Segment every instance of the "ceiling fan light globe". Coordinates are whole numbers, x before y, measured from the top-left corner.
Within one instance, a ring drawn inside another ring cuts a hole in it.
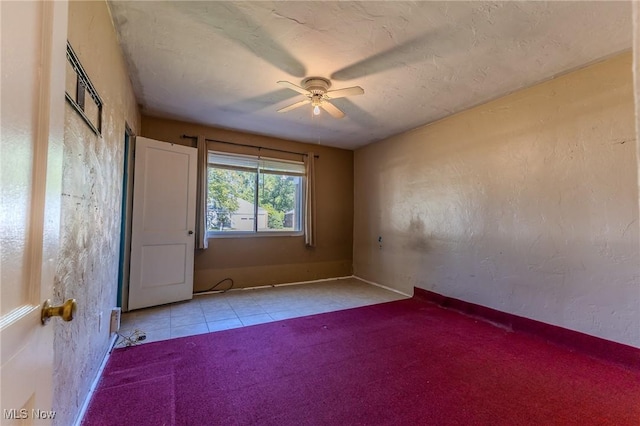
[[[313,114],[317,116],[318,115],[320,114],[320,109],[318,105],[315,105],[313,109]]]

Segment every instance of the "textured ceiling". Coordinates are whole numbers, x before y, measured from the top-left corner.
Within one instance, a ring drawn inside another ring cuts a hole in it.
[[[188,2],[112,1],[110,7],[132,78],[135,92],[144,114],[182,120],[296,140],[353,149],[414,128],[632,47],[631,6],[630,2]],[[315,117],[309,105],[281,114],[276,110],[302,99],[302,95],[275,83],[282,79],[298,84],[307,76],[331,78],[333,90],[358,85],[366,94],[332,101],[347,114],[341,121],[323,112]]]

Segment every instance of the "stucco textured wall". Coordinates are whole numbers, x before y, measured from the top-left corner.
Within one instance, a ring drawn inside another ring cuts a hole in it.
[[[632,2],[633,37],[633,67],[635,104],[636,126],[636,147],[638,163],[640,167],[640,84],[640,4],[637,2]],[[640,181],[640,174],[639,176],[639,183]]]
[[[65,115],[62,203],[61,244],[54,289],[56,301],[75,297],[79,306],[75,321],[56,328],[54,342],[54,408],[57,412],[55,423],[61,425],[73,424],[110,343],[109,324],[110,310],[116,305],[122,180],[123,174],[125,122],[136,132],[140,120],[128,75],[105,2],[69,2],[68,38],[104,103],[102,137],[96,136],[73,109],[67,103]]]
[[[408,293],[414,286],[481,305],[626,344],[640,347],[640,318],[638,193],[631,52],[502,98],[435,123],[361,149],[355,152],[354,274]]]

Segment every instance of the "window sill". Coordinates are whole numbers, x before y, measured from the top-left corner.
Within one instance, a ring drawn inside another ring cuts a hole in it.
[[[238,232],[228,231],[230,232],[221,232],[215,233],[211,232],[207,233],[207,239],[243,238],[252,238],[275,237],[299,237],[304,236],[304,232],[301,231],[295,232]]]

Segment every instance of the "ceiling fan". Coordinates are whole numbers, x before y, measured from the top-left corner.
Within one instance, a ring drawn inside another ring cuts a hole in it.
[[[277,83],[304,95],[307,98],[288,106],[280,109],[277,112],[286,112],[310,103],[313,107],[313,111],[314,115],[318,115],[321,107],[335,118],[343,118],[345,114],[328,100],[349,96],[352,96],[364,94],[364,90],[358,86],[328,91],[332,84],[328,79],[320,77],[308,77],[302,81],[302,87],[287,81],[278,81]]]

